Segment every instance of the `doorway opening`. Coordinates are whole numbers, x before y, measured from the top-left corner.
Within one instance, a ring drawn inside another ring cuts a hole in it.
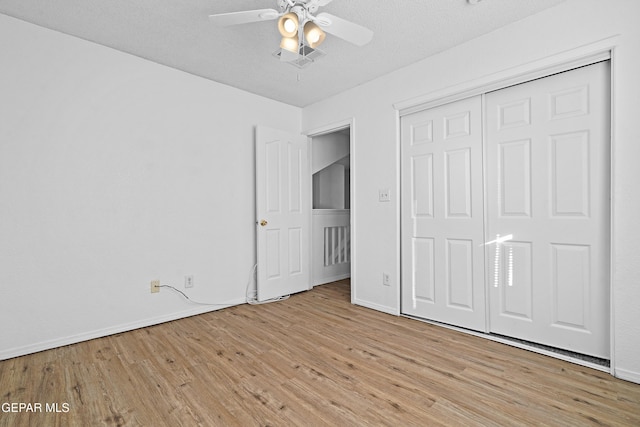
[[[351,236],[350,211],[351,187],[350,126],[330,131],[330,132],[312,136],[311,143],[312,205],[312,248],[311,252],[312,276],[312,286],[320,285],[346,279],[351,277]]]

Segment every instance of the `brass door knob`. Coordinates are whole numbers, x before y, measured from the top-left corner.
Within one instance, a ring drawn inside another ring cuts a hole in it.
[[[259,224],[264,227],[265,226],[269,223],[267,221],[263,219],[264,220],[261,220]]]

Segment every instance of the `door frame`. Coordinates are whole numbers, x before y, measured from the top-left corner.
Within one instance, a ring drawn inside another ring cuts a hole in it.
[[[356,302],[356,279],[355,275],[357,258],[355,257],[357,244],[355,237],[356,224],[355,219],[356,206],[354,198],[356,186],[354,170],[356,166],[355,157],[355,117],[349,118],[329,123],[322,126],[310,129],[302,132],[310,141],[314,137],[316,137],[349,128],[350,169],[349,176],[349,195],[350,215],[349,219],[350,223],[350,239],[351,245],[350,249],[351,255],[350,275],[351,285],[351,303]],[[310,178],[309,191],[312,195],[312,179]],[[309,199],[311,204],[310,217],[312,213],[313,196]],[[309,150],[309,159],[312,163],[312,150]],[[310,257],[312,257],[312,249],[310,246]],[[310,245],[312,245],[312,239],[310,239]],[[311,216],[308,220],[312,221]]]
[[[614,263],[615,239],[615,202],[613,198],[615,191],[615,130],[616,126],[615,107],[616,102],[615,79],[617,66],[616,49],[619,44],[620,36],[613,36],[574,49],[550,56],[457,85],[397,102],[392,105],[396,109],[397,123],[397,146],[400,153],[402,149],[399,124],[401,117],[420,111],[432,108],[476,95],[480,95],[511,86],[606,60],[610,61],[610,164],[610,236],[609,273],[610,291],[610,364],[608,369],[599,368],[615,376],[615,309],[614,305],[615,279]],[[597,366],[574,359],[567,359],[556,354],[525,345],[519,345],[523,348],[598,369]],[[451,328],[501,342],[506,341],[486,334],[480,334],[455,327]],[[402,286],[398,286],[397,300],[401,301],[401,292]],[[400,188],[400,197],[402,197],[402,188]],[[399,172],[402,165],[398,164]],[[397,230],[400,236],[401,230]]]

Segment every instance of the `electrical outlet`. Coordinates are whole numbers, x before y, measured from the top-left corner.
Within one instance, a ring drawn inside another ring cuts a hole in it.
[[[160,290],[160,281],[158,280],[152,280],[150,283],[151,293],[158,293]]]
[[[382,284],[385,286],[390,286],[390,278],[388,273],[383,273],[382,276]]]
[[[185,275],[185,280],[184,284],[185,288],[190,288],[194,287],[194,276],[192,275],[187,275],[186,277]]]
[[[386,188],[384,189],[379,189],[379,202],[389,202],[390,200],[390,189]]]

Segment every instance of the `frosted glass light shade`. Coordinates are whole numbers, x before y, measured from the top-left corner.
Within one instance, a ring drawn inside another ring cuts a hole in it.
[[[279,19],[278,23],[278,27],[280,34],[284,37],[288,37],[290,38],[296,36],[298,31],[299,23],[297,14],[293,12],[289,12],[284,15]]]
[[[296,37],[283,37],[281,41],[280,46],[281,48],[289,51],[294,53],[298,53],[298,38]]]
[[[305,39],[307,43],[311,48],[315,48],[321,44],[324,40],[326,36],[325,32],[317,25],[312,22],[307,22],[304,27],[304,33]]]

